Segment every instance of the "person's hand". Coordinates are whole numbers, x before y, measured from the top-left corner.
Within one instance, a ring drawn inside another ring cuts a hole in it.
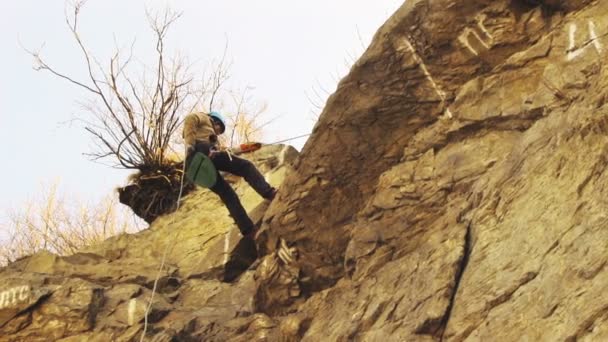
[[[210,147],[209,154],[209,158],[214,159],[212,158],[216,157],[214,156],[220,152],[216,149],[218,148],[213,147],[211,149]]]

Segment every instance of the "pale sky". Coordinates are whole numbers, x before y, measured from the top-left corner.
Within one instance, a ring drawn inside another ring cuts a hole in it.
[[[178,52],[200,65],[200,70],[213,59],[219,58],[228,42],[228,55],[233,62],[230,87],[254,87],[250,94],[254,100],[268,103],[267,116],[278,117],[267,129],[266,143],[311,132],[314,123],[312,113],[318,112],[310,98],[323,105],[326,99],[322,89],[333,92],[339,79],[345,76],[353,60],[360,56],[376,31],[405,0],[319,0],[297,1],[273,0],[242,1],[228,0],[89,0],[81,15],[82,37],[92,53],[104,62],[114,49],[114,36],[121,45],[128,45],[136,38],[136,56],[145,62],[151,54],[152,39],[145,16],[145,9],[158,10],[168,5],[183,14],[168,35],[168,53]],[[19,208],[25,201],[36,197],[44,184],[59,178],[61,191],[82,198],[99,199],[126,182],[129,171],[115,169],[89,160],[82,154],[90,151],[91,137],[79,126],[66,123],[70,119],[84,113],[76,101],[85,99],[87,94],[76,87],[47,73],[33,71],[33,59],[21,47],[36,49],[44,45],[42,52],[48,62],[59,70],[85,80],[83,61],[65,23],[65,0],[0,0],[0,143],[1,168],[0,224],[8,208]],[[291,142],[299,149],[304,144],[305,138]],[[324,96],[318,100],[315,92]]]

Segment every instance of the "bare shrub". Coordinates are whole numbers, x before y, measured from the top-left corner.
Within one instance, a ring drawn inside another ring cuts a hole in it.
[[[142,224],[135,220],[134,216],[118,206],[117,202],[110,195],[104,198],[97,203],[87,204],[74,197],[69,200],[58,192],[58,182],[54,182],[46,191],[41,192],[42,196],[33,201],[28,202],[22,209],[10,212],[8,216],[9,227],[5,227],[6,240],[0,243],[0,265],[8,263],[42,250],[46,250],[61,255],[69,255],[86,246],[98,243],[110,237],[123,233],[134,232],[142,228]]]
[[[102,64],[88,48],[80,33],[80,14],[86,1],[77,0],[66,14],[66,22],[71,34],[80,50],[87,73],[83,80],[78,77],[61,72],[46,62],[40,51],[29,51],[35,61],[35,70],[48,72],[79,87],[89,93],[90,97],[84,105],[90,116],[76,118],[94,139],[95,147],[87,154],[94,160],[112,160],[115,167],[137,170],[129,185],[119,190],[119,200],[133,209],[137,215],[151,222],[157,217],[175,209],[181,186],[183,151],[181,147],[181,130],[182,118],[190,112],[219,110],[225,113],[229,120],[227,130],[232,138],[225,142],[229,145],[260,137],[261,130],[267,123],[260,121],[266,105],[250,108],[251,99],[248,88],[242,92],[225,90],[226,83],[230,78],[230,62],[227,57],[227,44],[222,56],[211,64],[210,72],[202,74],[201,78],[195,77],[190,64],[182,57],[170,57],[165,48],[170,28],[182,15],[169,9],[159,14],[147,13],[150,27],[154,35],[155,61],[151,66],[136,64],[133,54],[133,43],[127,52],[117,47],[109,60]]]
[[[84,123],[86,131],[93,136],[96,146],[88,155],[94,159],[113,158],[117,167],[143,171],[164,169],[169,162],[165,156],[171,142],[171,136],[178,130],[181,114],[199,105],[204,95],[217,93],[217,89],[202,90],[195,87],[189,66],[184,58],[168,58],[165,48],[167,35],[172,24],[182,15],[169,10],[159,15],[148,14],[149,23],[155,37],[156,62],[151,66],[133,64],[133,44],[127,54],[117,48],[108,62],[102,65],[87,47],[79,32],[79,15],[86,1],[77,1],[74,5],[70,16],[66,15],[66,22],[75,41],[82,53],[83,60],[88,72],[86,80],[79,80],[77,77],[60,72],[46,62],[39,51],[29,51],[36,61],[35,69],[48,72],[85,90],[92,95],[91,101],[84,105],[92,116],[88,118],[77,118]],[[222,82],[214,82],[212,86],[221,87]]]
[[[248,93],[252,89],[248,87],[243,90],[229,93],[232,101],[232,109],[227,112],[228,126],[223,143],[227,146],[232,148],[244,143],[258,141],[264,137],[264,130],[270,123],[274,121],[274,118],[266,119],[264,115],[269,106],[265,102],[258,104],[254,102],[253,98]]]

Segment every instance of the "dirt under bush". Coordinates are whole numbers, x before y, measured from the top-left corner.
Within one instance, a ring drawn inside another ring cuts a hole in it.
[[[157,217],[171,212],[176,209],[177,201],[179,195],[182,175],[182,163],[167,166],[166,168],[153,171],[143,171],[133,176],[130,184],[124,187],[118,189],[120,203],[127,205],[133,210],[135,214],[149,223],[153,222]],[[193,190],[194,186],[185,180],[182,196]]]

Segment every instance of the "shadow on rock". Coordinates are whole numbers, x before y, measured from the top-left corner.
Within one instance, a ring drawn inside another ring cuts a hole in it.
[[[224,275],[223,282],[231,282],[238,278],[242,274],[254,263],[258,256],[256,245],[254,240],[250,238],[242,238],[231,252],[229,258],[224,267]]]

